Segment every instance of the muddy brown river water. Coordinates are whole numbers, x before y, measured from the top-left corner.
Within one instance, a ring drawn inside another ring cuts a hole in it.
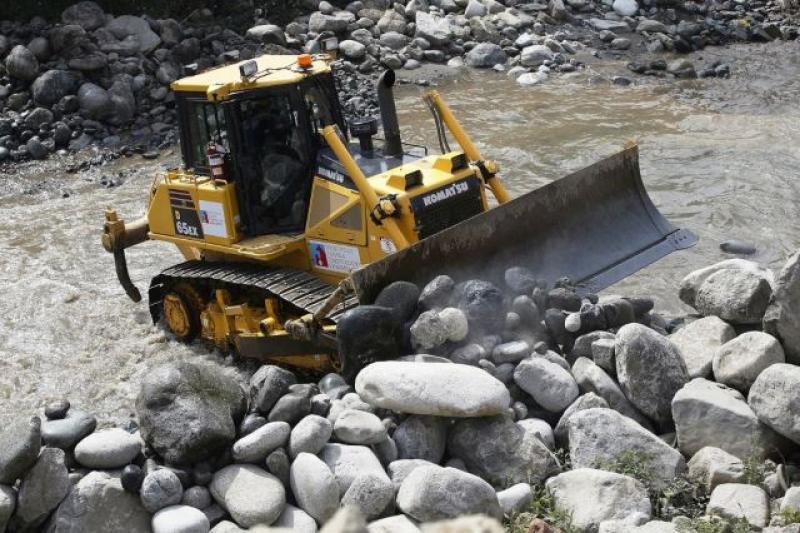
[[[686,310],[676,297],[678,280],[693,269],[730,257],[719,251],[719,242],[732,238],[753,242],[759,250],[754,259],[776,269],[800,244],[800,43],[774,43],[703,51],[703,62],[719,58],[732,64],[733,78],[671,82],[647,80],[641,85],[621,88],[596,79],[624,73],[622,65],[601,63],[571,77],[563,77],[537,87],[522,87],[498,73],[468,72],[440,82],[440,89],[486,156],[499,160],[506,185],[516,194],[538,187],[613,153],[631,138],[639,142],[643,180],[656,205],[674,224],[692,229],[701,237],[696,248],[669,257],[606,291],[655,297],[658,309],[670,315]],[[99,415],[101,423],[117,423],[131,416],[139,376],[152,364],[187,357],[219,362],[223,372],[247,372],[201,344],[186,347],[171,340],[150,323],[145,303],[131,303],[116,282],[112,259],[98,244],[104,206],[112,205],[129,218],[143,213],[146,191],[154,173],[177,158],[172,154],[155,163],[132,158],[74,175],[64,173],[63,165],[23,166],[4,177],[0,203],[0,425],[16,415],[30,415],[47,401],[63,397]],[[414,85],[398,89],[401,126],[407,141],[435,145],[433,124]],[[161,269],[181,259],[177,253],[161,243],[146,243],[128,252],[132,278],[141,289]],[[101,174],[115,176],[118,171],[127,175],[119,187],[107,189],[97,186]]]

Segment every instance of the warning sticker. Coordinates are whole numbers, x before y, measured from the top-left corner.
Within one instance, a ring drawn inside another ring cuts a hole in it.
[[[227,230],[225,220],[225,214],[223,204],[219,202],[213,202],[201,200],[199,208],[199,214],[202,225],[203,232],[208,235],[225,238],[229,236]]]
[[[360,267],[361,265],[358,247],[313,241],[309,241],[312,263],[318,268],[348,273]]]

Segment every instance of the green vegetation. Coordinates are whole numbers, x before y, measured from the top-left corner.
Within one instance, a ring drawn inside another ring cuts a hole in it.
[[[714,516],[710,517],[699,517],[690,520],[677,526],[678,533],[748,533],[753,530],[745,518],[741,518],[730,519]]]
[[[528,511],[514,515],[508,519],[505,525],[506,529],[509,533],[527,533],[531,522],[536,518],[542,519],[554,527],[558,528],[564,533],[580,533],[580,530],[572,525],[572,517],[570,513],[557,507],[553,496],[543,486],[535,486],[533,492],[531,506]]]
[[[790,508],[782,511],[778,514],[777,518],[780,524],[780,525],[784,526],[792,524],[800,524],[800,509]]]

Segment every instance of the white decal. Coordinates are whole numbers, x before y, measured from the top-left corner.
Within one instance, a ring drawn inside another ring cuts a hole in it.
[[[194,237],[199,238],[199,234],[196,227],[192,226],[187,223],[179,220],[176,224],[176,229],[179,234]]]
[[[316,268],[348,273],[360,267],[361,263],[358,247],[328,243],[324,243],[316,241],[309,241],[312,263]]]
[[[223,204],[219,202],[213,202],[200,200],[199,215],[202,226],[203,232],[208,235],[225,238],[229,236],[227,231],[225,219],[225,213]]]
[[[460,183],[455,183],[448,187],[439,191],[430,194],[422,198],[423,204],[426,207],[430,206],[457,195],[468,192],[469,188],[468,184],[465,182],[458,182]]]
[[[385,237],[380,237],[380,246],[382,251],[386,254],[396,253],[397,249],[396,246],[392,239]]]

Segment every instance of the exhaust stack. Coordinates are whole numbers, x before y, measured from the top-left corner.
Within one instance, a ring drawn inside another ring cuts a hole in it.
[[[389,68],[380,76],[377,86],[378,98],[385,139],[384,150],[385,155],[392,157],[398,157],[402,156],[403,152],[402,144],[393,91],[393,87],[396,79],[395,72]]]

